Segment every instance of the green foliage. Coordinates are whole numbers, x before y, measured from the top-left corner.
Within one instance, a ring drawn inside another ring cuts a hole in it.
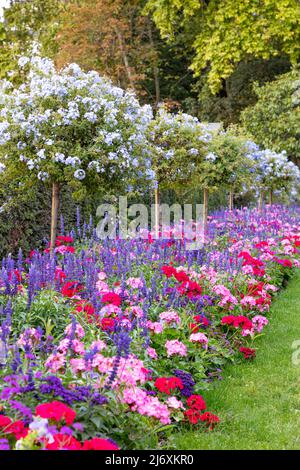
[[[231,127],[226,132],[222,131],[214,134],[212,139],[208,145],[208,154],[202,163],[199,178],[200,184],[204,187],[216,190],[221,187],[234,189],[237,190],[250,179],[250,175],[249,171],[252,166],[250,160],[246,158],[247,149],[246,148],[246,137],[238,132],[237,128]]]
[[[255,90],[258,97],[258,100],[255,106],[247,108],[242,114],[242,122],[245,128],[254,136],[257,143],[275,150],[280,151],[285,150],[288,156],[296,163],[300,164],[300,71],[297,67],[295,70],[281,76],[276,80],[260,88],[256,86]]]
[[[290,63],[287,57],[275,57],[268,60],[257,59],[242,62],[237,65],[231,76],[227,79],[222,81],[222,87],[216,95],[212,93],[207,82],[207,77],[205,73],[199,78],[197,84],[194,88],[198,91],[198,101],[196,109],[196,113],[200,120],[214,122],[222,122],[226,128],[231,123],[239,123],[241,113],[246,107],[254,105],[258,99],[253,88],[254,81],[260,85],[273,80],[279,75],[290,71]]]
[[[214,0],[207,2],[199,0],[148,0],[147,11],[152,12],[155,23],[159,28],[163,36],[173,38],[178,30],[184,28],[187,33],[187,40],[192,40],[196,52],[191,66],[196,76],[200,76],[204,68],[209,67],[207,78],[210,89],[215,94],[222,86],[222,79],[228,78],[233,72],[237,64],[246,59],[253,58],[268,59],[273,56],[284,54],[289,57],[292,63],[296,63],[299,58],[300,50],[299,44],[300,36],[300,6],[298,0],[228,0],[221,2]]]
[[[26,0],[24,1],[12,0],[9,7],[4,9],[4,14],[3,23],[0,23],[0,78],[6,77],[8,72],[13,72],[18,70],[17,61],[21,55],[27,55],[32,47],[33,43],[39,43],[42,53],[50,57],[56,52],[57,46],[55,40],[59,17],[65,3],[61,0]],[[13,80],[18,83],[22,80],[22,75],[16,74],[13,76]]]

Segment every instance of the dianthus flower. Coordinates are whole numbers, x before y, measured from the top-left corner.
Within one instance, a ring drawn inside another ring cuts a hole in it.
[[[154,384],[154,385],[161,393],[165,393],[169,395],[170,395],[171,390],[173,390],[176,388],[183,389],[184,387],[182,382],[180,378],[174,377],[167,378],[165,377],[160,377],[162,378],[157,378]]]
[[[206,405],[205,401],[201,395],[192,395],[187,399],[187,403],[188,407],[193,409],[194,410],[200,411],[206,409]]]
[[[165,346],[167,350],[167,356],[170,357],[174,355],[178,355],[184,357],[187,355],[187,349],[185,345],[185,344],[178,340],[167,340],[165,344]]]
[[[119,447],[112,441],[107,439],[99,438],[96,437],[89,440],[86,440],[83,444],[82,450],[119,450]]]
[[[36,415],[45,418],[59,422],[64,419],[67,425],[72,425],[74,421],[76,416],[76,412],[69,407],[63,403],[58,401],[51,401],[53,402],[38,405],[36,408]]]

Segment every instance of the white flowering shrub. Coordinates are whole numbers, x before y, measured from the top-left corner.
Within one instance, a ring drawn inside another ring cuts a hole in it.
[[[161,108],[158,112],[156,117],[151,123],[148,130],[148,137],[150,145],[150,152],[152,160],[152,167],[149,171],[155,185],[159,185],[159,187],[179,187],[190,183],[197,182],[199,166],[203,159],[204,151],[204,142],[207,137],[202,126],[197,118],[184,113],[172,114]]]
[[[300,182],[300,171],[297,165],[290,161],[289,161],[285,151],[277,153],[269,149],[264,150],[260,150],[256,144],[252,143],[250,144],[248,157],[251,158],[255,165],[255,172],[253,172],[253,177],[251,183],[252,189],[253,189],[259,192],[268,191],[274,192],[282,190],[287,191],[295,191]]]
[[[0,89],[0,173],[12,171],[14,178],[19,174],[23,182],[25,178],[71,185],[77,197],[84,196],[86,189],[90,190],[96,186],[121,188],[133,180],[143,178],[150,162],[145,141],[145,131],[152,117],[151,106],[140,106],[134,95],[115,86],[108,80],[99,76],[96,72],[85,73],[75,63],[57,72],[52,61],[35,56],[30,60],[23,56],[19,61],[20,68],[28,68],[28,80],[18,88],[14,88],[9,81],[1,81]]]
[[[246,138],[233,128],[230,128],[225,131],[221,129],[217,132],[213,133],[210,140],[207,143],[207,151],[205,155],[200,176],[200,181],[203,186],[212,189],[218,189],[224,187],[232,190],[239,191],[241,187],[249,178],[250,170],[253,166],[252,162],[247,156]]]

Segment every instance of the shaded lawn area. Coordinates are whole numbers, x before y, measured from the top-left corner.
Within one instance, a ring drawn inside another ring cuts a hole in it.
[[[215,384],[214,389],[204,395],[207,405],[207,410],[217,413],[221,420],[219,427],[208,433],[188,431],[175,434],[170,438],[170,445],[182,450],[205,449],[218,449],[222,450],[239,449],[300,449],[300,352],[298,356],[298,364],[292,362],[292,354],[297,360],[296,349],[300,350],[300,272],[290,281],[287,288],[279,294],[273,304],[269,315],[270,323],[265,329],[265,335],[257,339],[254,344],[257,349],[257,356],[254,362],[244,362],[240,364],[226,366],[223,376],[224,380]],[[299,340],[299,345],[293,349],[293,342]]]

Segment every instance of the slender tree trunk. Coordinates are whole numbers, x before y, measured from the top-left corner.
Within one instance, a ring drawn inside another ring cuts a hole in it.
[[[234,193],[233,189],[230,189],[229,196],[229,209],[231,212],[234,208]]]
[[[269,193],[269,204],[272,205],[273,203],[273,190],[271,189]]]
[[[203,227],[204,237],[205,237],[207,233],[208,223],[208,205],[209,193],[207,188],[204,188],[203,193]]]
[[[259,195],[258,204],[258,209],[261,213],[262,210],[263,204],[263,195],[262,191]]]
[[[115,27],[115,31],[118,39],[120,49],[127,75],[129,83],[132,89],[135,90],[134,80],[133,79],[130,66],[129,63],[128,57],[126,51],[122,34],[118,28],[119,27]]]
[[[159,205],[159,189],[157,188],[155,188],[155,229],[156,239],[160,238],[159,237],[159,220],[160,216]]]
[[[51,233],[50,250],[51,254],[53,254],[57,233],[58,215],[59,205],[60,187],[58,183],[53,183],[52,188],[52,201],[51,222]]]
[[[150,45],[153,52],[153,71],[155,87],[155,94],[156,98],[155,102],[156,108],[159,103],[160,101],[160,88],[159,73],[159,69],[157,63],[157,54],[155,48],[154,39],[153,41],[152,26],[151,21],[149,18],[148,25],[148,33]]]

